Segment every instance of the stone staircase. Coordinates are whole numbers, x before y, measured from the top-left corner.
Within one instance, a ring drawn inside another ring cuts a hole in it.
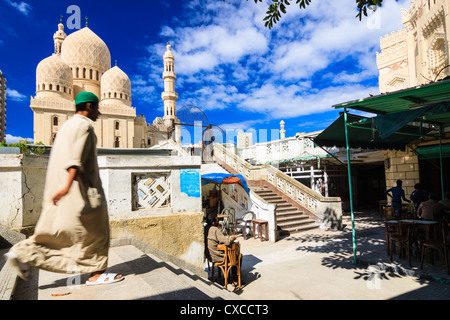
[[[247,183],[248,187],[260,197],[268,203],[276,205],[276,215],[277,227],[279,236],[285,236],[293,233],[305,231],[318,228],[320,224],[316,222],[317,217],[302,206],[292,200],[266,181],[260,181],[248,180]],[[223,163],[216,163],[231,174],[238,174],[233,168]]]
[[[277,205],[275,210],[276,214],[277,227],[280,236],[287,235],[312,229],[318,228],[319,224],[315,220],[313,215],[300,205],[291,200],[266,182],[266,183],[258,181],[250,181],[249,184],[253,192],[269,203]]]

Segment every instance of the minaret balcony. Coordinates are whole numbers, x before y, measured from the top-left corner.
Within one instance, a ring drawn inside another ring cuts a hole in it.
[[[163,94],[161,95],[163,100],[177,100],[178,98],[178,94],[175,92],[165,92],[167,91],[161,93]]]

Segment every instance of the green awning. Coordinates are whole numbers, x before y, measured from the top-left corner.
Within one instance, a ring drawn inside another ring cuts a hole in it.
[[[348,114],[348,123],[352,125],[348,126],[349,144],[349,148],[358,148],[380,150],[387,150],[391,149],[400,150],[405,150],[405,145],[418,138],[422,134],[428,133],[431,129],[409,125],[402,128],[385,139],[382,139],[375,125],[373,118],[367,118],[360,116]],[[315,138],[313,142],[322,147],[334,147],[346,148],[344,115],[341,115],[337,120]]]
[[[347,108],[381,115],[393,113],[409,111],[415,109],[445,102],[450,103],[450,80],[444,80],[437,82],[397,91],[338,104],[332,107],[338,109]],[[450,125],[450,112],[446,111],[442,113],[426,116],[425,119],[420,119],[426,122],[446,126]]]
[[[434,145],[436,146],[422,147],[415,149],[415,151],[418,155],[420,160],[435,159],[439,159],[440,155],[440,149],[439,145]],[[449,158],[450,156],[450,145],[442,145],[442,157],[445,158]]]

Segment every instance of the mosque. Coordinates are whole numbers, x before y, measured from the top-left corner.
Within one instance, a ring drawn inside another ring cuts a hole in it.
[[[98,147],[113,148],[148,148],[168,139],[176,121],[176,103],[178,96],[175,90],[174,56],[169,43],[163,58],[164,62],[163,78],[165,91],[161,94],[164,102],[164,116],[156,118],[152,124],[147,124],[145,116],[136,114],[136,110],[132,105],[131,83],[127,74],[116,65],[111,68],[111,55],[106,43],[87,26],[68,35],[64,31],[64,25],[60,23],[54,37],[54,53],[40,62],[36,70],[36,96],[31,98],[30,106],[34,114],[34,142],[41,142],[45,145],[52,145],[61,125],[75,113],[75,98],[80,92],[87,91],[93,92],[99,99],[99,109],[102,114],[95,124],[95,131],[98,141]],[[180,134],[175,134],[173,140],[177,140]]]

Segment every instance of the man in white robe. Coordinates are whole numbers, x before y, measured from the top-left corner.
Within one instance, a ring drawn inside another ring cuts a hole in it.
[[[62,125],[57,135],[51,152],[47,171],[42,211],[34,233],[31,237],[14,245],[6,255],[22,279],[27,280],[29,267],[33,267],[53,272],[64,273],[90,273],[90,279],[85,283],[89,285],[115,282],[125,279],[121,275],[106,273],[110,237],[109,222],[107,207],[98,169],[96,148],[97,140],[93,126],[100,113],[98,109],[98,99],[92,92],[82,92],[75,98],[76,114]]]

